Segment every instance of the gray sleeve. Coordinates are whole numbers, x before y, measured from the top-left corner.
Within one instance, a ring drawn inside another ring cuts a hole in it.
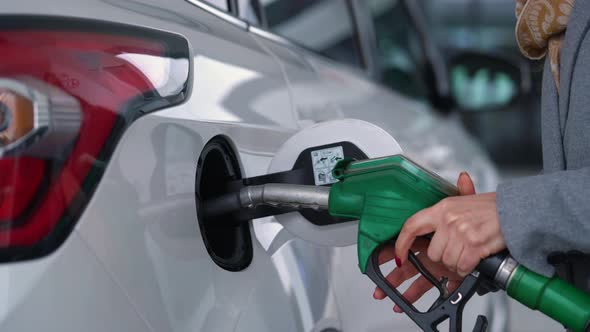
[[[551,276],[555,273],[553,266],[547,263],[547,256],[551,253],[557,251],[566,252],[572,250],[577,250],[590,253],[590,168],[563,171],[521,179],[502,184],[497,188],[497,205],[501,229],[508,248],[517,261],[531,269],[546,276]]]

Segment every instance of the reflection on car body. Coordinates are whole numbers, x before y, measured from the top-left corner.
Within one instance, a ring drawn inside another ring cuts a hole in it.
[[[158,1],[154,0],[90,1],[54,0],[50,11],[33,0],[23,0],[0,7],[1,14],[29,24],[39,18],[64,13],[83,22],[120,23],[185,40],[187,56],[151,67],[152,58],[122,51],[117,59],[128,65],[138,76],[155,87],[143,97],[153,101],[178,92],[183,102],[158,104],[156,109],[137,108],[137,114],[122,121],[120,137],[101,161],[103,169],[95,190],[87,192],[88,204],[72,225],[73,229],[55,251],[43,257],[0,264],[0,286],[4,291],[5,305],[0,307],[0,328],[9,331],[170,331],[368,331],[413,328],[413,323],[391,313],[390,304],[372,301],[372,284],[357,271],[355,246],[336,248],[312,243],[287,231],[273,216],[243,224],[241,235],[231,236],[213,249],[205,243],[198,216],[199,158],[211,140],[222,140],[230,152],[214,158],[219,182],[268,174],[273,158],[288,140],[304,130],[332,120],[359,119],[378,127],[388,136],[393,136],[411,158],[451,180],[462,170],[470,171],[482,191],[494,188],[497,173],[484,153],[459,124],[436,113],[409,81],[419,64],[409,63],[418,44],[406,39],[398,46],[399,30],[377,35],[379,39],[368,42],[394,9],[405,1],[371,1],[368,9],[362,1],[329,0],[313,1]],[[245,248],[251,243],[251,259],[238,266],[224,265],[212,259],[213,254],[231,258],[235,252],[223,248]],[[383,68],[394,68],[388,78],[397,83],[399,90],[383,87],[374,71],[380,53],[388,55]],[[490,299],[473,300],[471,316],[475,312],[499,310]],[[179,90],[177,74],[181,66],[187,67],[188,85]],[[353,140],[358,133],[351,129],[341,133],[341,141]],[[236,164],[231,173],[222,168],[228,158]],[[0,67],[0,77],[13,69],[4,63]],[[329,166],[341,157],[332,155],[324,157]],[[113,67],[110,76],[127,83]],[[329,172],[322,170],[325,178],[319,182],[329,181]],[[240,242],[247,233],[251,241]],[[211,193],[215,194],[216,186],[210,183]],[[0,37],[6,30],[0,23]],[[113,35],[124,34],[114,28]]]

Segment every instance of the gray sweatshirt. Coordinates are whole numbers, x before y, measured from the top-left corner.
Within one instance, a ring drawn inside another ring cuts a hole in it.
[[[521,179],[502,184],[498,187],[497,194],[498,210],[502,232],[511,253],[519,262],[532,269],[547,276],[553,275],[554,267],[547,263],[547,256],[553,252],[566,252],[572,250],[590,253],[590,35],[588,31],[590,27],[590,1],[576,1],[567,29],[561,53],[560,82],[560,91],[558,95],[548,60],[545,66],[542,96],[542,134],[544,170],[541,175]]]

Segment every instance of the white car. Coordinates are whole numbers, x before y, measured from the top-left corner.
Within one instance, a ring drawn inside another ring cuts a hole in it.
[[[237,223],[199,219],[201,201],[219,194],[233,181],[292,169],[299,154],[319,146],[349,144],[370,158],[397,151],[396,140],[406,155],[453,181],[461,170],[470,171],[482,192],[496,189],[496,171],[482,151],[455,120],[437,114],[429,103],[379,85],[370,10],[395,9],[402,1],[370,1],[374,7],[364,7],[365,2],[337,0],[295,1],[99,0],[6,1],[0,5],[0,308],[0,331],[129,331],[260,331],[417,331],[408,317],[392,314],[392,302],[372,300],[373,285],[357,268],[353,221],[318,227],[298,213]],[[466,310],[465,327],[471,330],[476,313],[487,314],[493,331],[504,330],[507,319],[503,296],[496,294],[472,299]],[[392,60],[401,68],[413,65],[401,54]]]

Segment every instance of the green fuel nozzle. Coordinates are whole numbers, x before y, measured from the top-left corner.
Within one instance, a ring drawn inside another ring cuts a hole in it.
[[[406,220],[419,211],[435,204],[445,197],[459,194],[457,188],[436,175],[422,168],[402,155],[354,162],[346,160],[339,162],[334,169],[333,174],[339,181],[332,186],[329,202],[329,213],[334,216],[359,219],[358,244],[359,269],[364,273],[371,254],[381,245],[396,238]]]
[[[483,260],[474,272],[467,276],[456,290],[448,292],[445,283],[438,280],[425,268],[411,251],[408,258],[418,271],[439,290],[440,296],[426,312],[420,311],[407,301],[397,289],[391,286],[379,269],[378,253],[385,244],[395,241],[407,219],[420,210],[430,207],[446,197],[459,194],[456,187],[402,155],[388,157],[360,161],[342,160],[334,168],[333,175],[338,181],[331,188],[284,183],[272,183],[266,179],[275,180],[281,178],[277,173],[255,180],[249,178],[248,183],[255,182],[259,185],[238,186],[239,189],[202,204],[202,213],[210,217],[237,214],[244,220],[306,209],[327,210],[334,217],[358,219],[358,262],[361,272],[365,274],[379,287],[424,331],[438,331],[437,327],[442,321],[449,320],[449,332],[461,331],[462,310],[471,297],[482,290],[506,290],[509,296],[530,308],[541,312],[576,332],[590,331],[590,295],[557,277],[547,278],[536,273],[517,263],[506,251]],[[484,332],[487,325],[486,317],[479,316],[473,331]],[[266,209],[258,209],[262,205]]]
[[[329,213],[334,216],[358,219],[358,260],[360,271],[368,276],[425,331],[437,331],[436,326],[446,319],[450,320],[449,331],[460,331],[463,306],[475,292],[486,284],[488,289],[506,289],[508,295],[531,309],[540,311],[575,332],[590,331],[590,295],[557,277],[546,278],[520,265],[505,252],[482,261],[474,272],[466,277],[461,286],[451,294],[445,292],[445,287],[421,265],[418,259],[411,252],[409,258],[418,270],[440,290],[440,297],[427,312],[420,312],[389,284],[380,272],[377,259],[380,248],[388,242],[395,241],[405,221],[418,211],[430,207],[446,197],[459,194],[456,187],[401,155],[362,161],[342,161],[336,165],[332,175],[340,181],[332,186],[329,197]],[[484,331],[488,322],[480,315],[473,331]]]

